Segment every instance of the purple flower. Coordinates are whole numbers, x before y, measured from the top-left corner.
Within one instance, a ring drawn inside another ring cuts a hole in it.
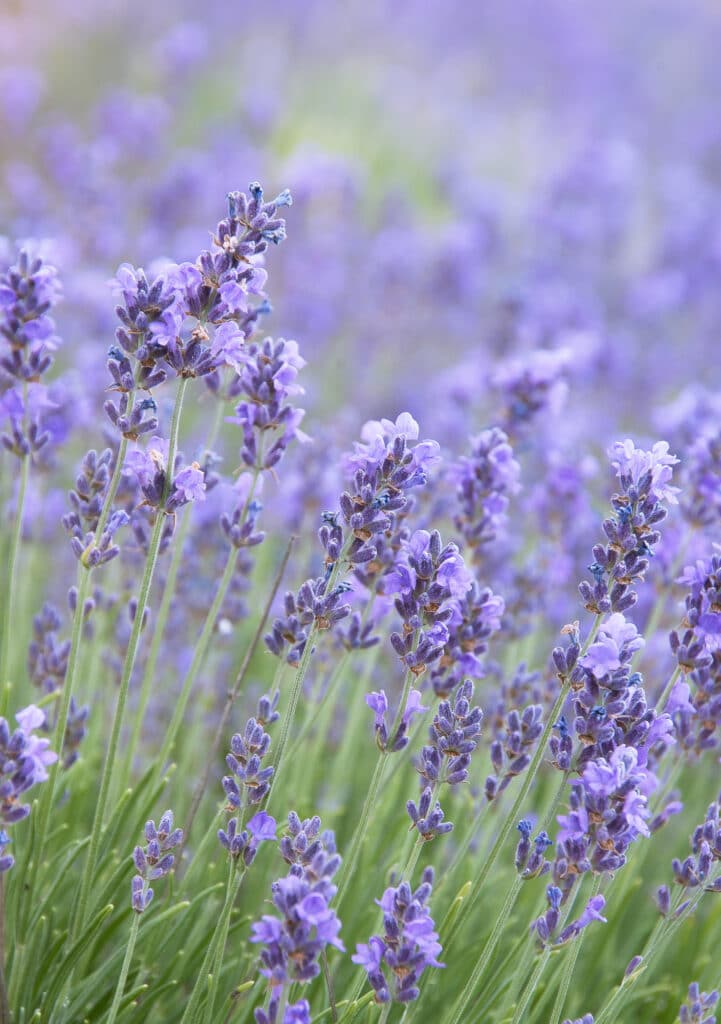
[[[154,893],[149,883],[167,875],[171,871],[175,859],[173,854],[168,852],[183,842],[183,830],[174,828],[173,813],[168,809],[159,821],[157,829],[153,820],[147,822],[145,828],[146,847],[136,846],[133,855],[133,861],[138,874],[133,877],[131,884],[131,901],[133,910],[137,913],[143,913],[151,903]]]
[[[432,892],[433,872],[429,867],[423,873],[422,884],[413,892],[406,881],[397,886],[386,889],[381,899],[376,901],[384,913],[384,934],[371,936],[368,943],[358,944],[352,961],[365,969],[378,1002],[385,1003],[390,1001],[406,1003],[417,999],[419,994],[418,982],[426,967],[444,967],[437,958],[441,951],[435,926],[427,907]]]
[[[664,441],[656,442],[650,452],[637,448],[631,439],[615,443],[609,450],[609,456],[624,489],[630,485],[645,490],[658,501],[677,505],[679,488],[670,485],[672,474],[672,467],[680,461],[676,456],[669,454],[669,444]],[[649,476],[649,482],[644,481]]]
[[[632,657],[635,652],[643,648],[645,642],[633,623],[625,619],[622,613],[618,612],[609,616],[600,626],[597,639],[589,648],[586,654],[578,662],[592,671],[594,676],[599,679],[619,668]]]

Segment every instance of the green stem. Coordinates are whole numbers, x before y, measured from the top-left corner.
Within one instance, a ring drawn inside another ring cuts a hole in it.
[[[359,820],[350,843],[343,865],[336,901],[336,909],[339,909],[355,872],[360,854],[366,835],[369,818],[375,805],[380,788],[387,757],[385,752],[381,751],[377,760],[374,772],[369,785],[368,791]]]
[[[156,674],[157,665],[168,620],[173,601],[178,573],[183,560],[184,548],[192,519],[190,509],[186,509],[173,542],[173,551],[161,601],[155,621],[153,635],[143,675],[137,711],[133,719],[133,724],[126,755],[125,777],[129,779],[135,754],[139,744],[147,708]],[[224,405],[223,401],[218,401],[213,423],[205,444],[205,450],[209,451],[215,442],[222,423]]]
[[[523,879],[517,875],[508,892],[506,899],[489,938],[484,945],[483,954],[476,964],[453,1009],[450,1019],[446,1024],[457,1024],[465,1018],[465,1011],[484,975],[491,961],[497,945],[523,884]]]
[[[14,524],[6,564],[8,572],[5,602],[2,614],[2,634],[0,641],[0,714],[6,716],[9,695],[8,674],[10,662],[10,635],[13,616],[18,611],[15,607],[19,577],[17,570],[17,564],[22,534],[23,513],[29,472],[30,459],[29,455],[22,458]]]
[[[571,943],[571,949],[567,952],[561,980],[551,1016],[550,1024],[559,1024],[560,1019],[567,996],[576,962],[585,936],[585,928]],[[592,898],[600,893],[602,876],[598,875],[594,881],[592,893]]]
[[[246,650],[236,676],[232,689],[228,692],[226,700],[214,737],[209,754],[205,759],[205,766],[202,780],[196,788],[186,820],[185,836],[190,835],[194,820],[207,787],[212,769],[214,765],[227,728],[233,706],[237,698],[249,667],[262,637],[267,619],[284,574],[296,536],[291,536],[280,564],[251,642]],[[284,666],[284,662],[279,660],[276,675],[277,679]],[[271,688],[271,694],[276,690],[276,682]]]
[[[181,691],[175,703],[174,711],[157,760],[158,771],[162,772],[167,761],[172,753],[174,744],[181,727],[186,709],[195,680],[204,660],[213,635],[218,617],[225,600],[235,572],[240,548],[231,547],[223,574],[217,588],[215,596],[207,615],[200,635],[195,644],[192,661],[182,685]],[[257,468],[253,472],[253,477],[240,517],[243,523],[253,497],[261,470]]]
[[[189,998],[180,1024],[194,1024],[203,994],[203,990],[207,983],[209,970],[216,946],[222,936],[227,934],[231,912],[245,873],[245,869],[239,870],[234,861],[231,866],[231,873],[235,876],[228,887],[224,904],[221,910],[212,936],[208,944],[205,956]]]
[[[230,919],[230,915],[227,915],[220,935],[219,935],[213,964],[212,977],[212,983],[206,1004],[205,1019],[205,1024],[213,1024],[215,1000],[219,983],[225,949],[226,945]],[[232,888],[235,870],[235,865],[231,858],[226,893],[226,901],[232,900]],[[239,816],[238,823],[239,831],[242,826],[242,820]]]
[[[101,779],[93,823],[88,854],[68,941],[72,944],[85,924],[90,890],[93,881],[106,812],[113,768],[116,761],[122,723],[132,674],[138,651],[144,616],[147,605],[165,524],[165,514],[162,510],[171,488],[183,403],[189,379],[181,378],[178,386],[170,431],[164,491],[149,543],[136,611],[123,665],[119,691]]]
[[[120,974],[114,995],[113,1001],[106,1024],[114,1024],[119,1010],[137,940],[141,915],[134,911],[132,925]],[[147,882],[144,882],[142,893],[144,897],[147,890]]]

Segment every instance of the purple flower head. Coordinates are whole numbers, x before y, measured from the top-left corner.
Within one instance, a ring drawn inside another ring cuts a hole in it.
[[[205,475],[196,462],[177,471],[169,484],[167,479],[168,471],[167,461],[169,452],[169,442],[165,439],[155,436],[150,439],[147,450],[135,449],[126,454],[125,469],[135,476],[145,499],[145,503],[156,508],[162,508],[169,513],[175,512],[189,502],[205,500]]]
[[[676,504],[679,488],[670,485],[672,474],[672,467],[680,461],[677,457],[669,453],[669,444],[664,441],[656,442],[650,452],[637,448],[631,438],[616,442],[608,451],[611,462],[625,490],[630,486],[643,489],[658,501]]]
[[[153,898],[153,890],[149,887],[149,883],[169,874],[174,864],[175,857],[170,851],[183,842],[183,830],[174,828],[173,812],[169,810],[160,818],[157,828],[153,820],[146,822],[145,831],[146,847],[136,846],[133,855],[133,860],[137,873],[133,878],[131,884],[131,903],[133,908],[138,914],[145,911]]]
[[[608,617],[600,626],[597,639],[589,648],[586,654],[578,662],[590,670],[596,678],[600,679],[617,669],[630,660],[635,652],[643,648],[645,642],[633,623],[626,620],[622,613],[616,612]]]
[[[366,944],[358,944],[352,961],[365,969],[378,1002],[385,1003],[389,1001],[407,1003],[418,998],[419,993],[418,982],[424,970],[429,967],[444,967],[437,959],[441,949],[434,923],[427,907],[432,891],[433,871],[429,868],[424,871],[421,885],[413,892],[407,882],[402,882],[398,887],[386,889],[381,899],[376,901],[384,913],[384,935],[373,935]]]
[[[687,998],[679,1009],[678,1018],[680,1024],[715,1024],[716,1018],[712,1012],[719,999],[719,993],[716,989],[709,993],[701,992],[699,984],[694,982],[689,985]]]
[[[313,889],[307,879],[300,875],[292,874],[275,882],[272,887],[273,901],[281,917],[266,915],[252,926],[251,942],[262,943],[265,947],[260,953],[261,971],[275,987],[294,982],[308,982],[319,974],[318,958],[329,944],[342,951],[344,947],[339,935],[340,922],[321,892]]]

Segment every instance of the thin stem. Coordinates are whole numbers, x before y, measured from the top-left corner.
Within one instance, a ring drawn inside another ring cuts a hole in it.
[[[369,819],[376,802],[387,758],[387,753],[381,751],[377,760],[375,769],[369,785],[368,791],[359,820],[348,848],[350,852],[343,864],[342,872],[336,900],[336,909],[340,907],[355,872],[363,843],[365,838]]]
[[[245,873],[245,868],[239,871],[234,861],[231,869],[235,875],[233,882],[228,887],[224,904],[221,910],[212,936],[208,944],[205,956],[189,998],[180,1024],[193,1024],[202,996],[203,989],[207,982],[209,969],[217,943],[220,939],[221,935],[226,934],[231,912]]]
[[[120,685],[112,727],[102,774],[91,834],[88,855],[68,941],[72,945],[86,921],[88,900],[95,871],[106,812],[113,767],[115,763],[124,713],[132,674],[136,659],[146,609],[165,524],[165,514],[162,510],[171,488],[183,403],[189,379],[181,378],[178,386],[170,431],[164,491],[151,536],[134,619],[122,670]]]
[[[114,1024],[119,1010],[129,971],[138,935],[140,919],[140,913],[134,911],[130,933],[122,966],[108,1018],[106,1024]],[[142,895],[144,896],[147,890],[147,882],[144,881]]]
[[[99,788],[99,793],[95,811],[88,853],[73,921],[68,938],[71,944],[75,941],[86,920],[89,894],[96,866],[106,813],[112,773],[116,760],[123,717],[126,705],[131,677],[139,644],[142,624],[165,522],[163,513],[158,511],[150,542],[135,616],[122,670],[119,692]]]
[[[169,616],[173,601],[178,573],[183,560],[184,548],[192,520],[190,509],[186,509],[174,539],[173,551],[160,605],[155,619],[153,635],[143,675],[137,711],[133,718],[133,725],[127,748],[125,777],[129,778],[135,753],[139,744],[147,708],[156,674],[156,669]],[[205,444],[205,450],[209,451],[215,442],[222,423],[224,405],[223,401],[217,401],[215,418]]]
[[[2,616],[2,634],[0,641],[0,714],[5,715],[7,711],[9,692],[8,674],[10,662],[10,635],[13,616],[17,611],[15,607],[18,579],[17,564],[22,534],[23,513],[29,472],[30,457],[28,455],[22,458],[14,525],[6,562],[8,575],[5,600]]]
[[[185,834],[189,835],[197,812],[208,785],[209,779],[228,725],[233,705],[237,698],[249,667],[262,637],[266,622],[284,574],[296,536],[291,536],[278,569],[270,592],[251,642],[246,649],[233,686],[229,692],[216,730],[209,754],[205,759],[205,766],[201,782],[196,788],[186,820]]]
[[[0,874],[0,1024],[10,1024],[11,1018],[5,975],[5,947],[6,943],[5,930],[5,914],[6,908],[5,897],[4,874]]]
[[[478,961],[454,1007],[450,1018],[447,1024],[458,1024],[464,1017],[466,1009],[483,977],[490,963],[501,935],[523,884],[523,879],[517,874],[508,892],[506,899],[489,938],[484,945],[483,954]]]
[[[164,739],[157,761],[158,771],[162,772],[166,763],[172,752],[175,741],[182,725],[183,719],[195,680],[205,658],[216,624],[217,619],[225,600],[235,572],[240,549],[231,545],[225,568],[203,626],[201,633],[196,642],[191,663],[183,683],[180,694],[176,700],[172,718]],[[244,521],[255,491],[260,473],[260,468],[255,468],[251,484],[239,520]]]
[[[338,1018],[336,1001],[333,983],[328,963],[327,954],[325,948],[321,953],[320,957],[321,967],[327,990],[332,1023],[337,1024]]]
[[[215,999],[218,987],[227,938],[230,918],[229,913],[225,919],[221,933],[218,937],[212,972],[212,985],[207,999],[205,1017],[205,1024],[213,1024]],[[235,865],[231,858],[229,870],[226,894],[226,901],[232,900],[232,891],[235,869]],[[239,817],[239,830],[243,822]]]
[[[558,1024],[562,1013],[581,946],[586,934],[584,929],[571,943],[571,948],[567,953],[560,984],[550,1019],[550,1024]],[[595,878],[592,894],[592,898],[598,895],[601,888],[602,876],[600,875]]]

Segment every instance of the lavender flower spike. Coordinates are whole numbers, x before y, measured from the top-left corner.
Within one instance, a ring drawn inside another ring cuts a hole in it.
[[[133,910],[137,913],[142,913],[149,907],[154,895],[153,890],[149,887],[149,883],[167,875],[172,869],[175,858],[170,851],[183,841],[183,830],[174,828],[173,813],[169,809],[161,818],[156,829],[154,821],[147,821],[145,828],[146,847],[136,846],[133,855],[133,861],[138,873],[133,878],[131,884],[131,901]]]

